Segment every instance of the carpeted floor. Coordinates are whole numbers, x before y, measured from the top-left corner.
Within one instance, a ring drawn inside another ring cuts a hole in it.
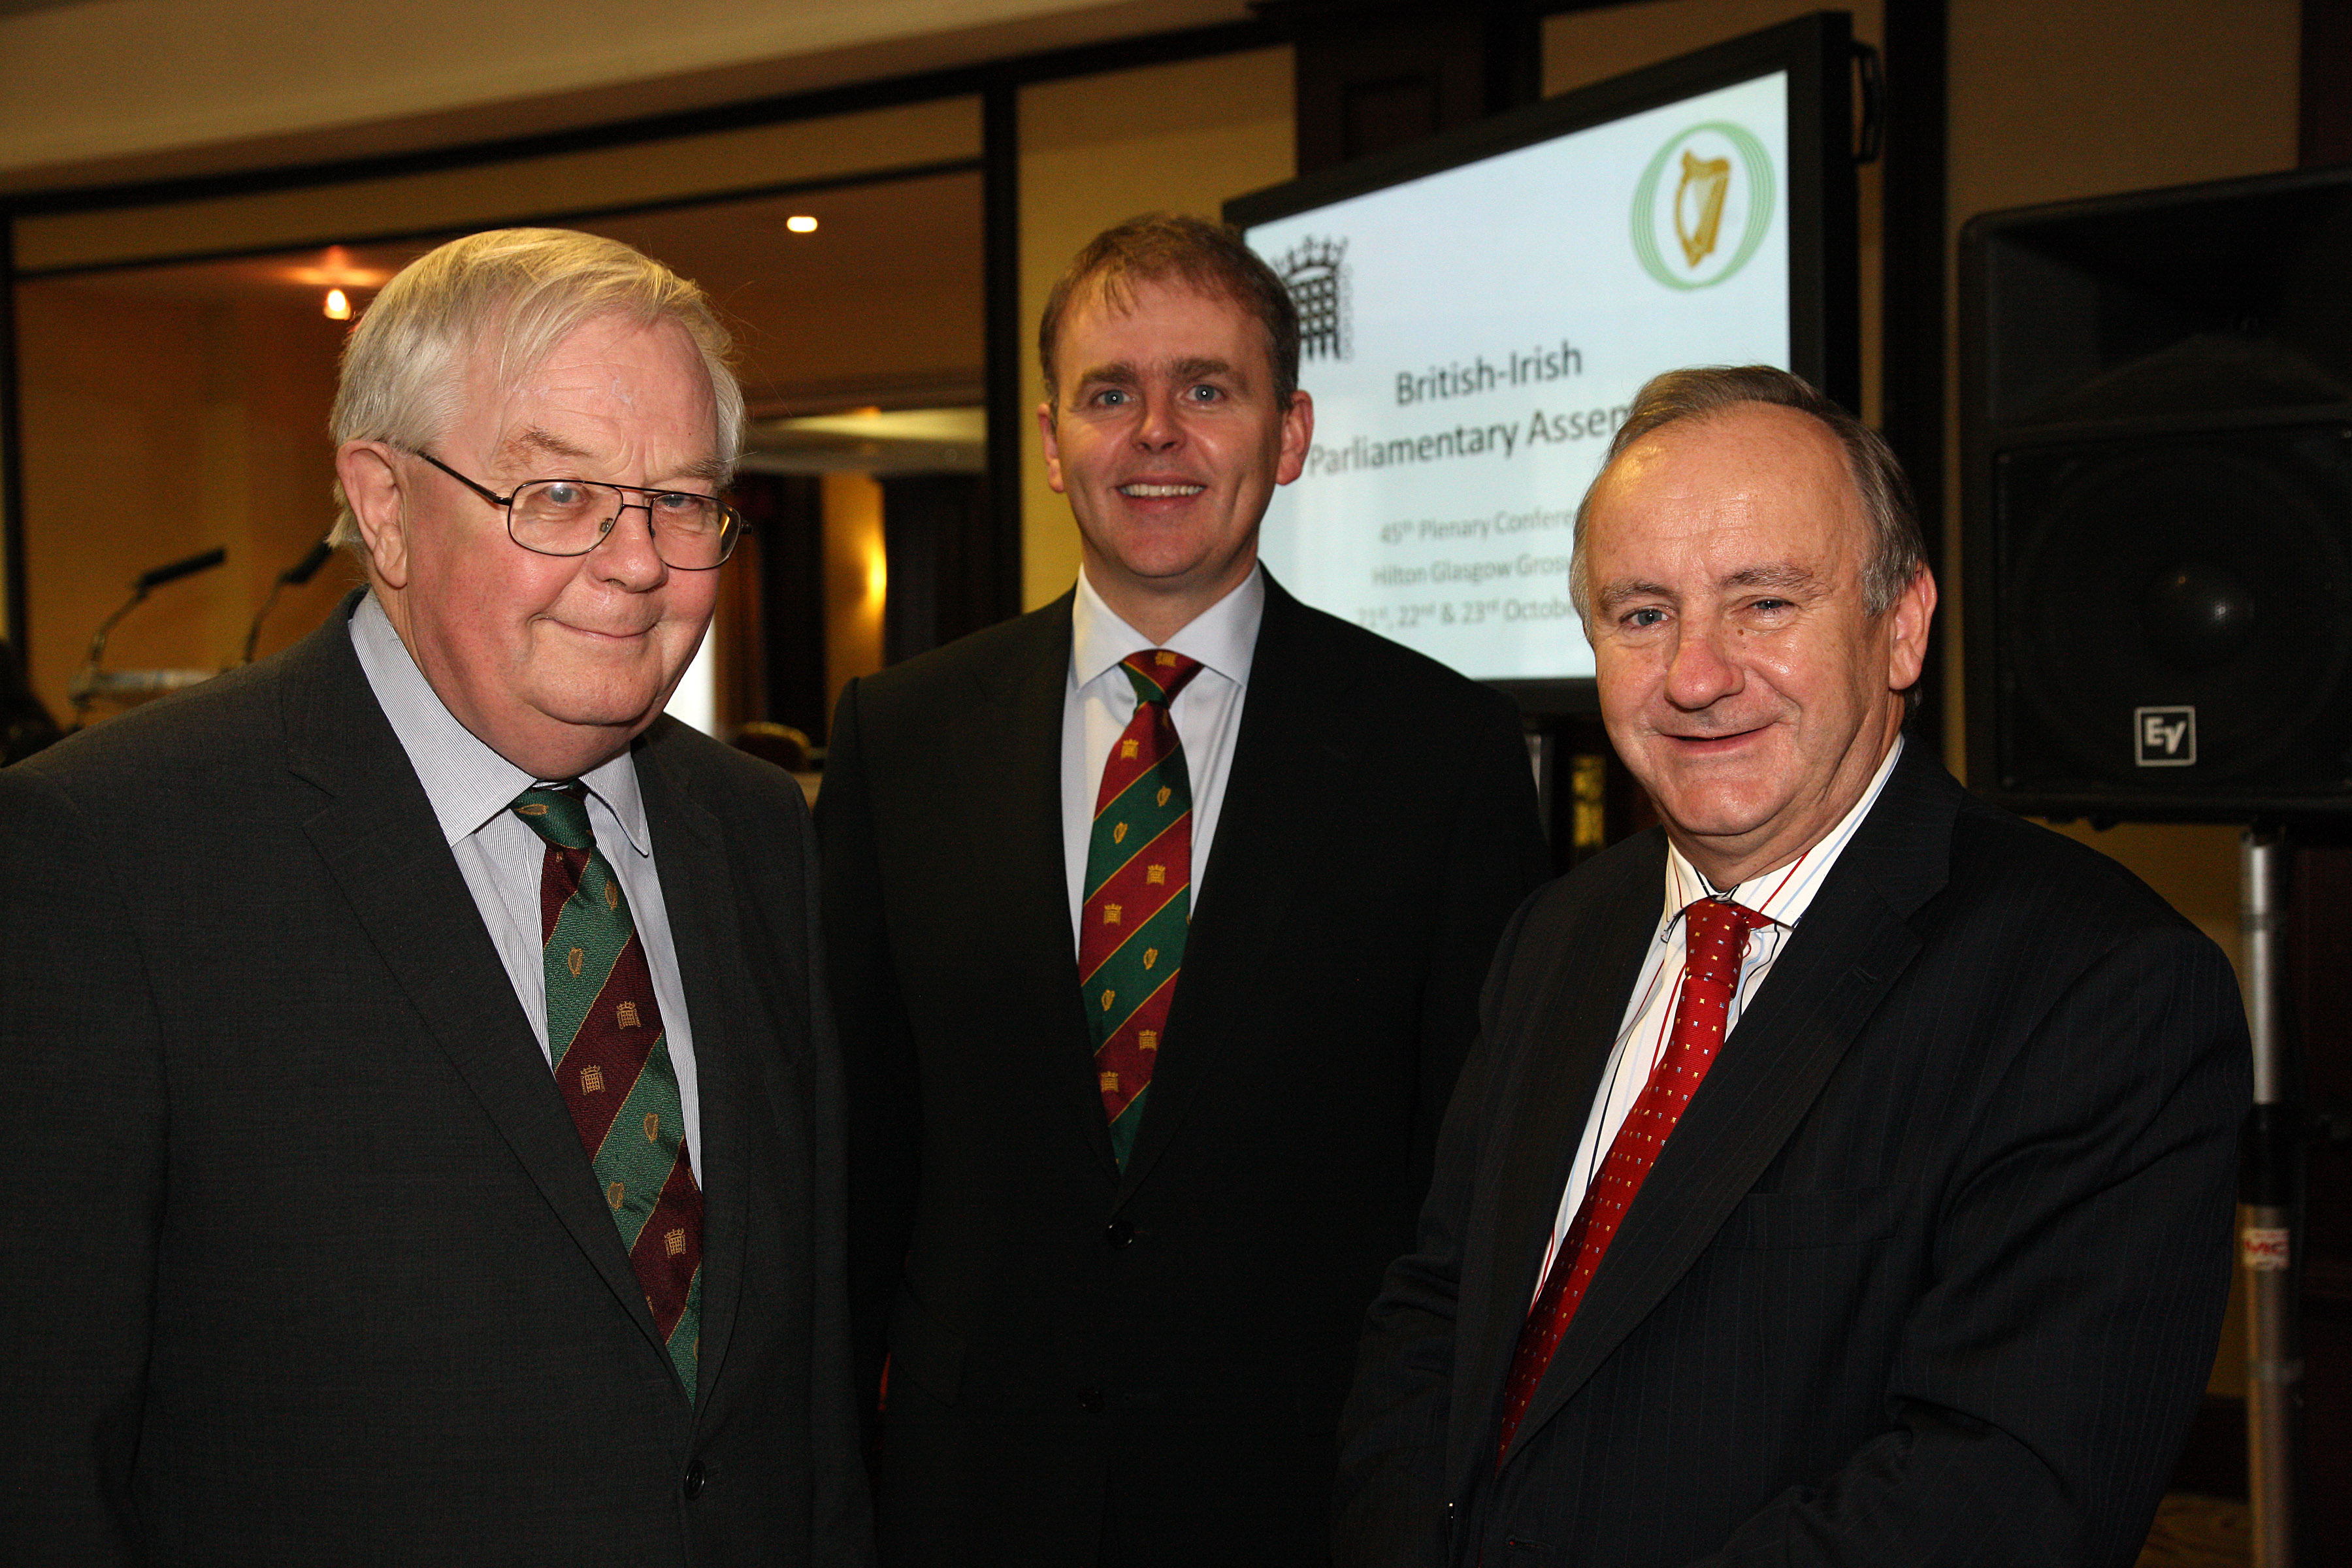
[[[2138,1560],[2137,1568],[2247,1568],[2252,1562],[2250,1513],[2247,1503],[2176,1492],[2165,1498],[2147,1542]]]

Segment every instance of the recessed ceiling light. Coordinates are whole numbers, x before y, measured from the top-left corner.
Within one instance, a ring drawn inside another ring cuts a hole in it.
[[[791,232],[806,234],[815,231],[819,226],[817,218],[812,216],[803,215],[795,215],[788,217],[786,226]]]

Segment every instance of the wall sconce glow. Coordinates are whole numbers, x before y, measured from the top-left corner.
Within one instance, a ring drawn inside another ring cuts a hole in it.
[[[345,290],[339,289],[329,289],[325,298],[323,311],[327,319],[339,321],[351,320],[352,310]]]
[[[866,590],[868,602],[878,606],[884,600],[887,590],[887,559],[883,550],[877,547],[870,550],[867,556]]]
[[[819,227],[818,219],[813,216],[796,215],[787,218],[786,226],[791,232],[803,234],[814,232]]]

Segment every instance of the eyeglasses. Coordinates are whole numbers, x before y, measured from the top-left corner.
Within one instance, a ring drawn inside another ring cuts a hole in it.
[[[604,541],[626,509],[645,510],[656,553],[666,565],[677,570],[709,570],[726,562],[741,532],[740,514],[716,497],[698,493],[566,479],[529,480],[503,498],[423,450],[414,453],[487,501],[506,510],[509,535],[519,547],[551,557],[576,557],[591,552]]]

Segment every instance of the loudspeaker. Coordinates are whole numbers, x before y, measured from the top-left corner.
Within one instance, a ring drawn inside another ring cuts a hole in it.
[[[1999,803],[2032,815],[2144,820],[2238,820],[2352,814],[2352,167],[2271,176],[1987,215],[1968,225],[1961,247],[1963,617],[1970,784]]]

